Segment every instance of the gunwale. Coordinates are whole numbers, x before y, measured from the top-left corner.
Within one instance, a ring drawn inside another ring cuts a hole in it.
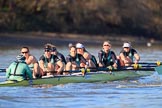
[[[100,72],[91,72],[84,74],[83,76],[81,72],[76,74],[62,75],[58,75],[47,77],[42,78],[38,79],[33,79],[33,81],[32,85],[39,85],[46,84],[50,84],[54,86],[61,84],[74,83],[86,83],[103,82],[112,81],[121,80],[137,78],[145,76],[153,75],[154,71],[136,71],[130,70],[128,71],[120,71],[110,72],[112,71],[104,72],[106,71]],[[29,86],[29,80],[24,80],[20,82],[10,81],[5,81],[0,83],[0,87],[2,87],[9,86],[7,87],[16,86]]]

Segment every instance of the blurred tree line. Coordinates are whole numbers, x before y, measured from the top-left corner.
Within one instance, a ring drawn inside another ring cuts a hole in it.
[[[21,31],[25,32],[30,31],[55,32],[74,33],[95,34],[109,34],[126,35],[137,36],[142,37],[140,36],[151,38],[162,39],[162,0],[0,0],[0,32],[12,32]]]

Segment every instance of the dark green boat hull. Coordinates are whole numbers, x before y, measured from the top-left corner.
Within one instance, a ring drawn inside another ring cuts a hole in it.
[[[101,82],[112,81],[119,80],[130,79],[140,77],[147,76],[153,74],[153,71],[120,71],[118,72],[111,72],[113,73],[107,72],[92,72],[88,73],[84,76],[83,77],[80,73],[80,75],[64,75],[56,76],[48,78],[35,79],[33,80],[33,84],[31,85],[37,85],[48,84],[55,85],[71,83],[84,83]],[[8,81],[2,82],[0,83],[0,87],[9,86],[29,86],[29,81],[27,80],[23,80],[25,81],[18,82],[12,81]]]

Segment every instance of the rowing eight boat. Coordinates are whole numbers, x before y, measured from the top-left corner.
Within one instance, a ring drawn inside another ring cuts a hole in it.
[[[36,85],[49,84],[56,85],[70,83],[83,83],[100,82],[112,81],[119,80],[130,79],[140,77],[147,76],[153,74],[154,71],[153,70],[147,71],[130,70],[125,70],[123,71],[113,71],[109,72],[103,71],[93,72],[89,72],[84,75],[82,75],[82,72],[78,73],[74,73],[67,75],[59,75],[48,77],[46,77],[38,79],[34,79],[32,83],[32,85]],[[0,87],[9,86],[29,86],[29,82],[28,80],[24,80],[20,82],[14,81],[8,81],[2,82],[0,83]]]

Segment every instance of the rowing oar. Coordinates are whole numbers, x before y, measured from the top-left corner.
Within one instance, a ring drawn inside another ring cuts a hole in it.
[[[133,70],[142,69],[148,69],[158,67],[154,65],[155,66],[147,66],[143,65],[145,66],[138,64],[133,64],[135,65],[127,66],[122,66],[117,68],[117,72],[118,71],[121,69],[135,69]],[[111,70],[114,68],[111,66],[107,66],[109,67],[88,67],[88,69],[93,69],[100,70],[104,69],[103,70],[107,69]],[[85,67],[79,67],[81,69]],[[115,68],[115,70],[116,70],[116,69]]]
[[[66,70],[62,72],[74,73],[81,72],[85,71],[83,72],[88,72],[103,71],[117,71],[132,70],[138,70],[143,71],[141,70],[146,71],[152,71],[153,70],[154,71],[155,70],[154,67],[159,70],[160,69],[156,68],[157,66],[144,66],[140,66],[136,68],[135,66],[124,66],[126,67],[122,67],[118,69],[113,69],[98,67],[99,68],[94,67],[90,67],[87,69],[82,68],[79,70],[72,70],[66,71]],[[47,71],[44,73],[57,73],[57,71]],[[6,72],[6,69],[0,69],[0,72]],[[159,67],[162,67],[162,66],[158,66]],[[162,75],[162,72],[161,73]]]
[[[125,71],[129,70],[142,71],[155,71],[155,69],[153,68],[140,68],[136,69],[132,68],[124,68],[116,69],[112,69],[99,67],[97,68],[86,69],[82,68],[81,70],[71,71],[68,72],[89,72],[103,71]],[[67,72],[69,71],[65,71]]]
[[[0,72],[6,72],[6,69],[0,69]]]
[[[65,70],[61,72],[64,72],[73,73],[82,72],[82,70],[83,68],[79,70]],[[57,71],[44,71],[44,73],[57,73]]]
[[[129,70],[142,71],[155,71],[155,69],[153,68],[140,68],[136,69],[132,68],[124,68],[116,69],[102,68],[97,68],[97,71],[125,71]]]
[[[155,63],[144,62],[140,62],[136,64],[143,64],[150,65],[154,65],[158,66],[162,65],[162,62],[158,61]],[[131,63],[133,65],[136,63]]]
[[[134,64],[130,66],[124,66],[120,68],[130,68],[131,67],[135,69],[144,68],[153,68],[158,66],[156,65],[144,65],[138,64]]]

